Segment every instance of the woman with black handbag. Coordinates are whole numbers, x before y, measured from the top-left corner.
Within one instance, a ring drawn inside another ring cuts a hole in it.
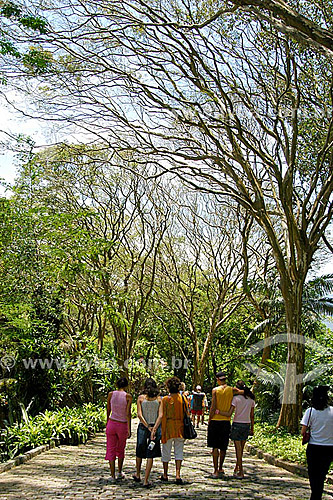
[[[179,392],[180,391],[181,383],[178,377],[172,377],[166,381],[166,386],[170,394],[162,398],[162,440],[162,451],[163,473],[161,477],[161,481],[168,481],[168,467],[171,456],[172,445],[174,448],[174,454],[176,466],[176,484],[183,484],[180,474],[181,466],[183,459],[184,435],[184,411],[188,411],[183,404],[183,399]]]
[[[310,438],[307,447],[307,455],[308,471],[311,490],[311,495],[310,500],[321,500],[324,487],[324,482],[330,466],[333,461],[333,406],[329,406],[329,400],[328,393],[329,387],[325,386],[319,386],[314,388],[311,404],[311,408],[307,409],[301,422],[301,433],[303,438],[310,426]]]

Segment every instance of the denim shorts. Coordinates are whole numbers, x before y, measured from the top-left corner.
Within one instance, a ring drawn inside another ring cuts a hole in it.
[[[161,435],[161,426],[159,426],[156,432],[155,436],[156,436],[154,449],[149,451],[148,446],[150,442],[150,433],[146,427],[140,422],[137,429],[137,439],[136,452],[136,456],[140,458],[154,458],[161,457],[161,447],[160,443]]]
[[[248,423],[233,423],[231,428],[230,439],[234,441],[246,441],[249,435],[250,429],[250,424]]]

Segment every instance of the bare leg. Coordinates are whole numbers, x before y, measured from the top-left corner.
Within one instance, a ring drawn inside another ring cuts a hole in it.
[[[224,461],[226,455],[226,451],[222,450],[220,450],[219,461],[219,467],[218,472],[223,473],[224,473],[223,467]]]
[[[142,462],[142,458],[138,457],[136,457],[136,476],[139,480],[140,479],[141,469]]]
[[[163,475],[166,480],[168,476],[168,462],[163,462],[163,471],[164,471]]]
[[[243,475],[242,458],[242,445],[241,441],[234,441],[235,445],[236,457],[237,463],[236,461],[236,466],[238,470],[238,475],[242,476]]]
[[[199,428],[200,419],[200,415],[197,415],[197,428]]]
[[[115,478],[115,460],[111,461],[109,461],[110,469],[111,477],[114,478]]]
[[[216,448],[214,448],[212,452],[213,459],[214,471],[214,476],[218,477],[218,464],[219,450]]]
[[[118,456],[118,473],[120,474],[122,471],[123,464],[124,460],[124,458],[119,458]]]
[[[237,452],[236,441],[234,441],[235,450],[236,456],[236,462],[234,470],[234,474],[237,474],[239,469],[238,467]]]
[[[148,458],[147,460],[145,474],[144,485],[148,484],[148,481],[149,477],[152,467],[153,463],[153,459],[152,458]]]
[[[176,468],[176,479],[180,479],[180,472],[181,468],[182,460],[175,460]]]

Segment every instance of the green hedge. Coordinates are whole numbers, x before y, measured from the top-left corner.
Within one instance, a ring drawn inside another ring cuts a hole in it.
[[[106,423],[106,413],[104,409],[90,403],[78,408],[70,408],[66,407],[56,411],[46,411],[28,420],[28,422],[17,423],[1,431],[0,444],[1,461],[5,461],[41,445],[48,444],[53,440],[58,444],[72,444],[74,445],[86,442],[89,436],[104,428]]]

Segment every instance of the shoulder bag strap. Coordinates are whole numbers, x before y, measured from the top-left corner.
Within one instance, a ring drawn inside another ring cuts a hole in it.
[[[311,406],[309,417],[308,416],[307,428],[309,428],[309,423],[311,418],[312,408]]]

